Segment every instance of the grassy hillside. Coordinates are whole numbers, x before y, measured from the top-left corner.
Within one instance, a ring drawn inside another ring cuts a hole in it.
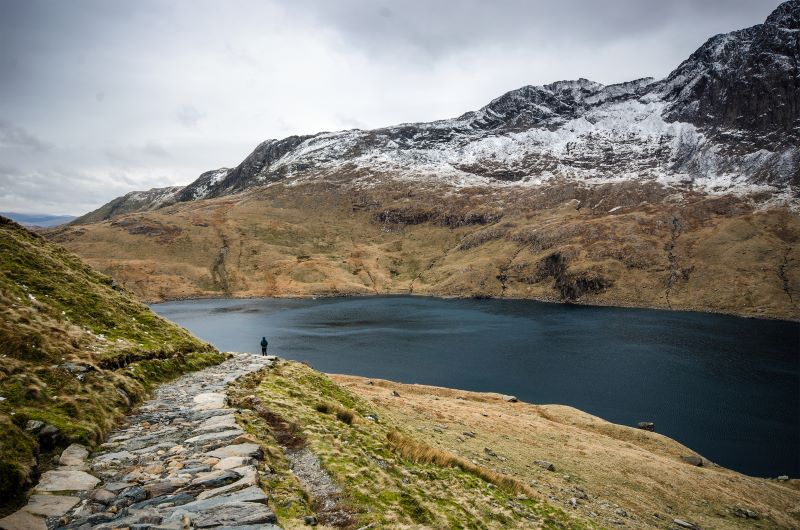
[[[303,514],[315,513],[324,527],[368,528],[594,528],[598,526],[584,518],[571,515],[523,482],[432,447],[408,435],[404,420],[391,420],[369,403],[304,364],[282,361],[276,368],[248,375],[238,381],[232,391],[234,403],[243,411],[241,422],[267,449],[267,462],[271,471],[265,485],[270,492],[272,506],[285,529],[303,528]],[[325,484],[324,474],[328,474],[341,491]],[[323,474],[313,462],[318,460]]]
[[[96,444],[130,406],[141,399],[153,385],[183,372],[221,361],[223,356],[210,346],[156,315],[107,276],[96,271],[69,252],[5,218],[0,217],[0,432],[0,500],[10,501],[28,485],[38,472],[47,467],[50,452],[74,442]]]
[[[509,297],[596,304],[699,310],[792,319],[800,319],[800,217],[786,207],[758,208],[750,197],[715,197],[672,190],[652,184],[624,183],[582,188],[568,182],[540,188],[473,188],[456,190],[399,183],[358,187],[333,183],[309,183],[290,186],[279,184],[220,199],[183,203],[151,212],[127,214],[105,222],[57,229],[48,235],[147,300],[215,296],[290,296],[403,293],[449,296]]]
[[[800,483],[749,477],[712,464],[681,444],[658,433],[613,424],[570,407],[510,402],[500,395],[319,373],[303,363],[282,360],[276,367],[243,377],[231,387],[230,397],[241,412],[240,423],[265,446],[270,473],[265,477],[273,508],[286,529],[303,527],[303,514],[314,513],[327,527],[427,528],[677,528],[674,520],[688,521],[700,528],[796,528],[800,520]],[[696,466],[681,457],[702,458],[703,466]],[[341,490],[326,486],[325,473]]]

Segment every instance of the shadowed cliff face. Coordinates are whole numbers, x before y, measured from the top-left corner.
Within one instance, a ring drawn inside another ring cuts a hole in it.
[[[790,1],[782,4],[770,15],[764,24],[711,38],[665,79],[663,92],[670,105],[667,115],[669,120],[690,122],[719,134],[725,130],[746,131],[749,135],[741,140],[766,146],[778,144],[797,145],[800,134],[800,70],[798,64],[800,53],[800,2]]]

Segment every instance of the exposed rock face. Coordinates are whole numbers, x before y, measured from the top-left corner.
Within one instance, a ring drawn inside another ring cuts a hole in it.
[[[800,4],[796,1],[782,3],[768,18],[765,23],[741,30],[712,37],[663,81],[663,96],[670,104],[666,115],[670,121],[685,121],[717,131],[727,129],[746,131],[756,136],[745,139],[768,147],[778,144],[797,145],[800,138],[800,73],[797,66],[800,53]]]
[[[132,211],[147,210],[177,202],[224,196],[284,179],[342,181],[372,186],[388,181],[437,182],[452,186],[493,185],[541,186],[558,177],[591,184],[625,181],[654,181],[712,192],[750,193],[757,191],[788,199],[800,185],[800,78],[798,73],[800,1],[791,0],[780,5],[763,24],[711,38],[663,80],[648,78],[608,86],[584,79],[523,87],[506,93],[480,109],[449,120],[401,125],[368,131],[352,130],[264,141],[237,168],[209,171],[185,188],[167,188],[129,194],[76,221],[79,225]]]

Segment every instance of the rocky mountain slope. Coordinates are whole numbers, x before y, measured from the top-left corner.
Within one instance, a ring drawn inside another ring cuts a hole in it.
[[[75,442],[93,445],[100,442],[116,421],[155,384],[183,372],[221,361],[223,356],[182,329],[160,318],[106,276],[92,269],[74,255],[7,219],[0,216],[0,511],[22,493],[39,472],[48,468],[53,451]]]
[[[797,199],[800,188],[800,40],[800,0],[781,3],[763,24],[711,38],[663,80],[644,79],[606,86],[583,79],[521,88],[499,97],[481,109],[450,120],[284,138],[263,142],[239,166],[206,172],[188,186],[129,193],[49,235],[148,300],[193,296],[228,296],[408,293],[454,296],[509,296],[562,301],[706,310],[799,319],[800,260]]]
[[[780,5],[761,25],[712,37],[663,80],[647,78],[614,85],[604,85],[584,79],[525,87],[506,93],[480,109],[450,120],[402,125],[367,131],[353,130],[263,141],[237,168],[208,171],[187,187],[132,193],[84,217],[78,222],[97,221],[128,211],[150,209],[167,204],[222,196],[281,180],[332,179],[344,172],[367,186],[386,179],[445,182],[453,186],[514,184],[520,186],[539,186],[558,178],[590,183],[649,181],[718,193],[762,191],[786,199],[800,189],[800,1],[791,0]]]

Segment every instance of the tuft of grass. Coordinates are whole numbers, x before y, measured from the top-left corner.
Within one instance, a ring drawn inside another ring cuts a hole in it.
[[[352,412],[348,410],[337,410],[336,415],[337,419],[351,426],[354,420],[354,416]]]

